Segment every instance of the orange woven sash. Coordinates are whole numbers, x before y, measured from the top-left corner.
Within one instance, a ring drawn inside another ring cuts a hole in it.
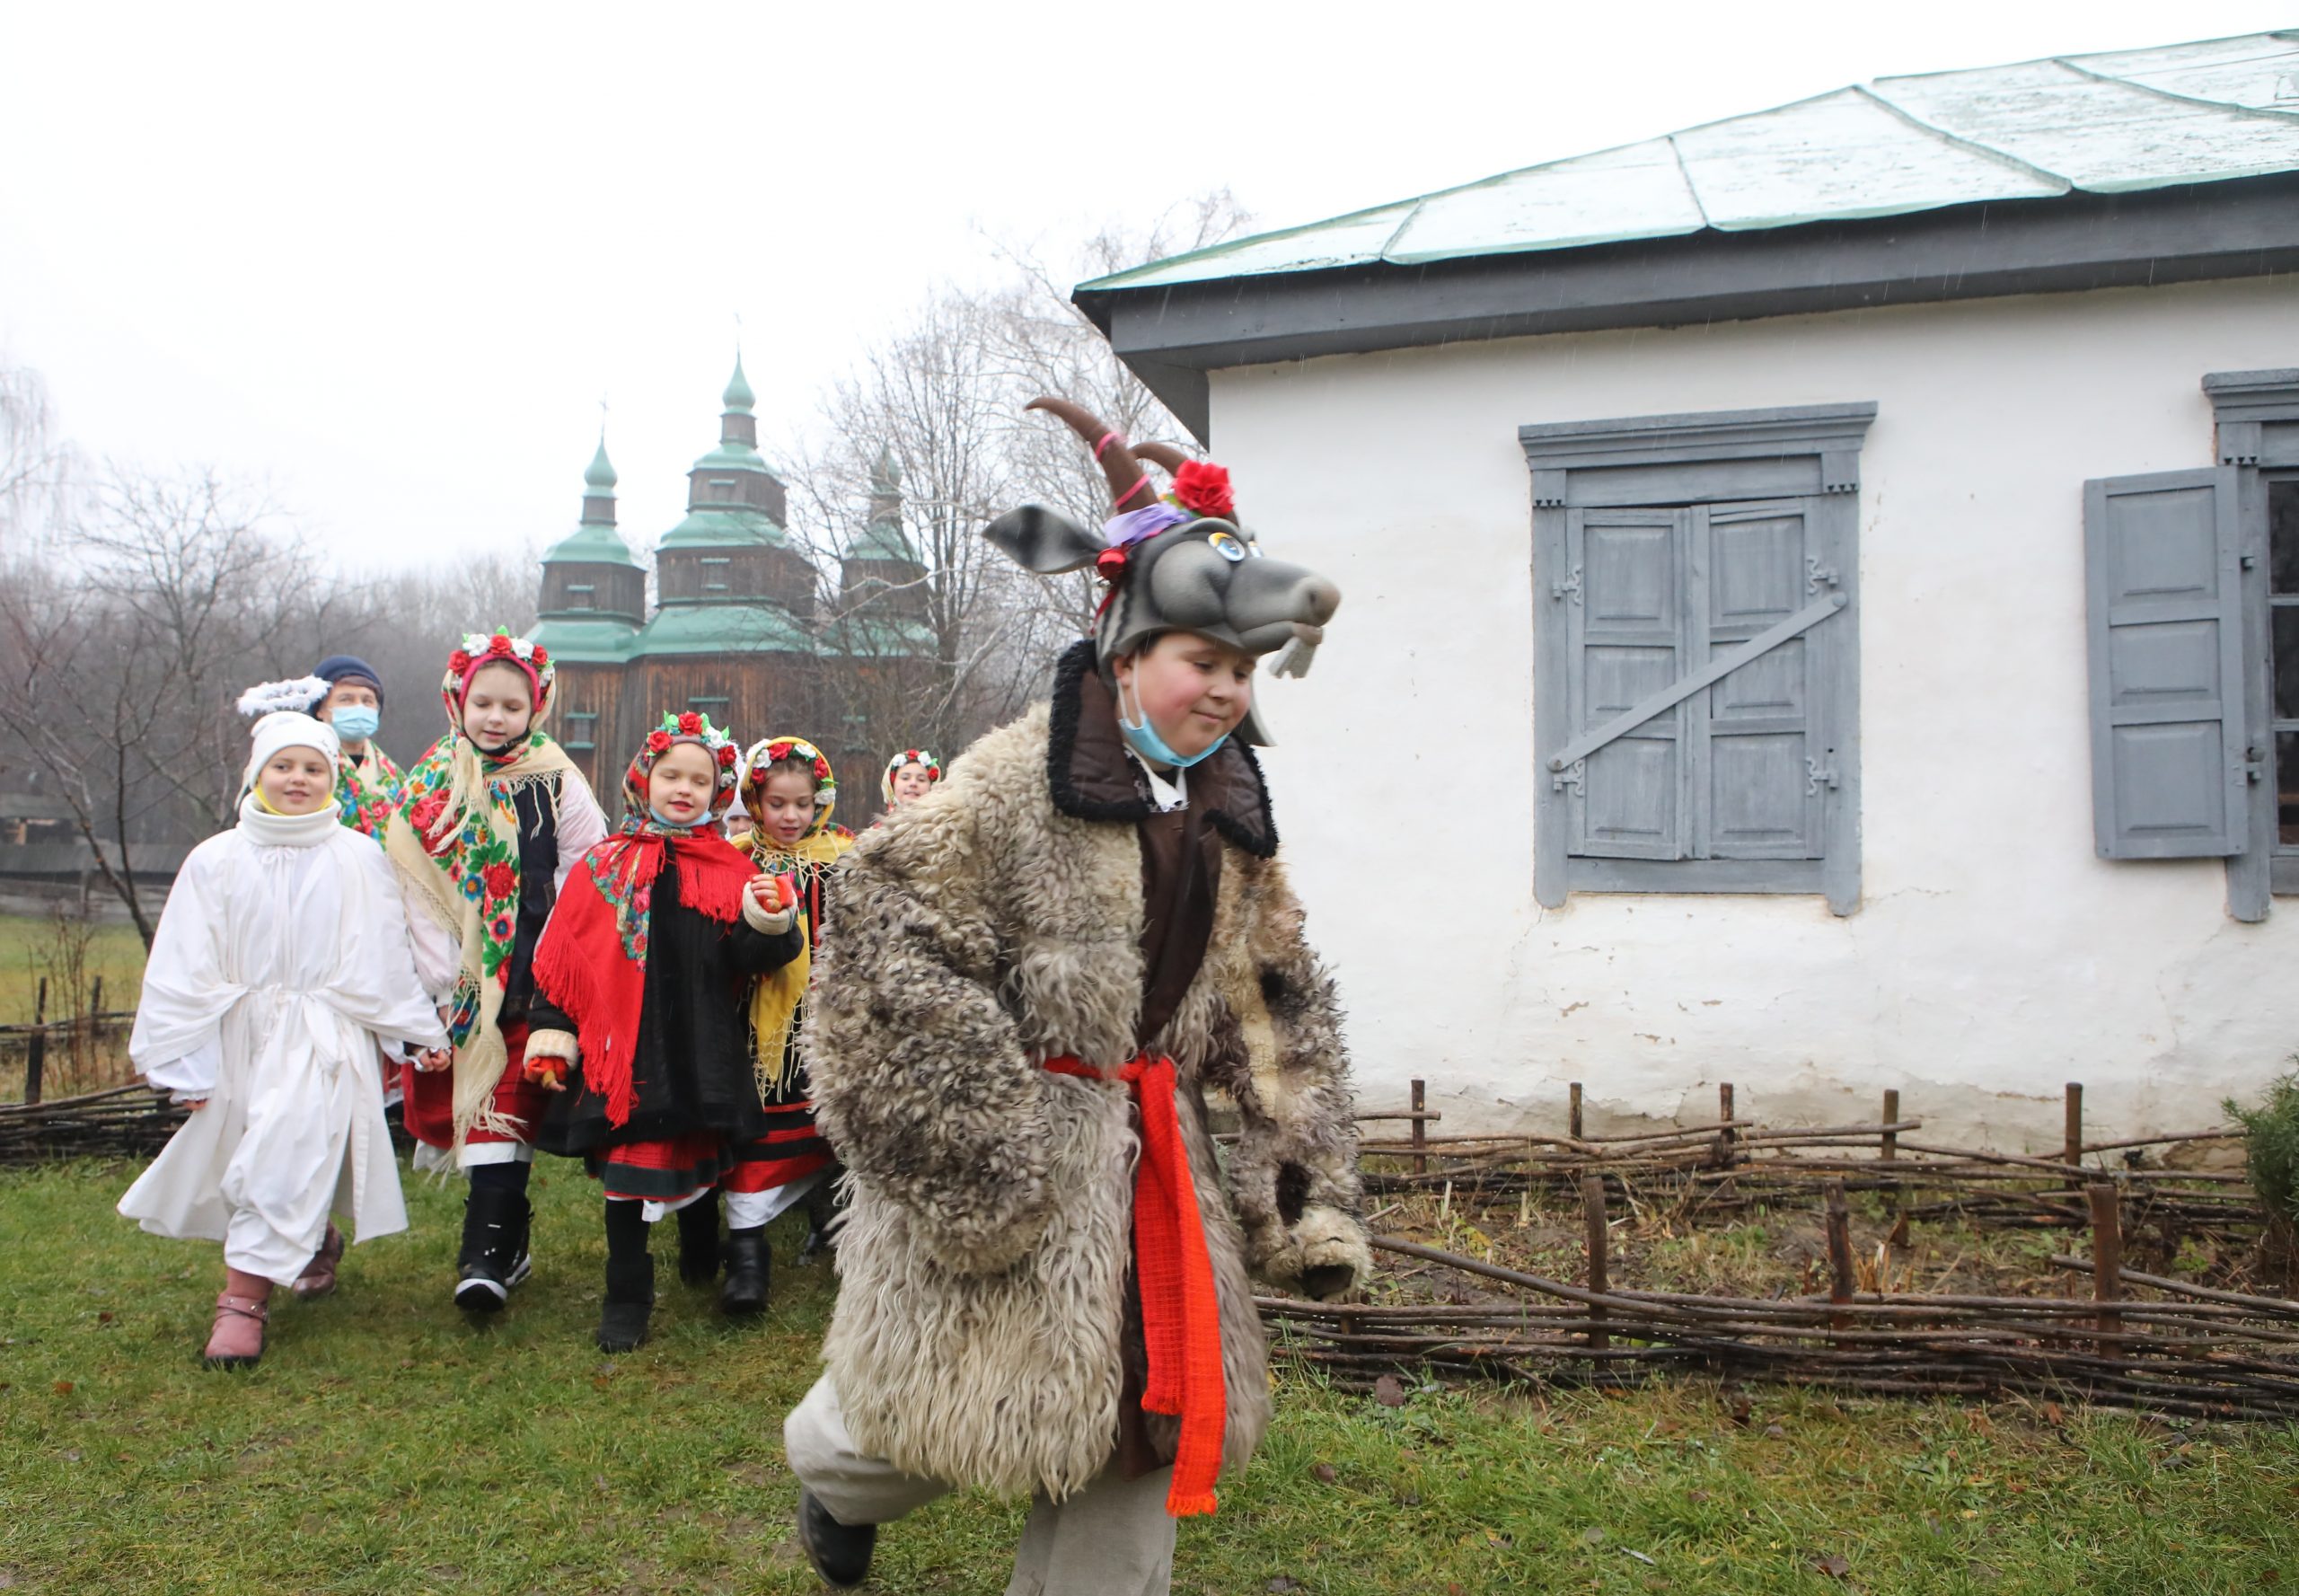
[[[1136,1174],[1133,1230],[1149,1369],[1141,1405],[1144,1410],[1181,1418],[1180,1437],[1166,1508],[1176,1518],[1214,1512],[1226,1420],[1226,1397],[1218,1299],[1195,1187],[1176,1113],[1175,1065],[1170,1058],[1143,1054],[1113,1072],[1101,1071],[1067,1054],[1044,1061],[1048,1071],[1085,1079],[1117,1081],[1130,1088],[1141,1115],[1142,1150]]]

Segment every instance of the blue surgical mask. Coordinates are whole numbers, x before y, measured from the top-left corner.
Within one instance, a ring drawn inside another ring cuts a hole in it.
[[[378,708],[364,705],[344,705],[332,711],[330,723],[340,739],[348,743],[363,743],[372,738],[379,728],[380,714]]]
[[[1145,712],[1139,722],[1127,719],[1123,701],[1125,690],[1122,683],[1117,689],[1118,720],[1123,736],[1134,752],[1151,763],[1185,770],[1211,755],[1227,742],[1229,733],[1216,739],[1199,754],[1185,757],[1174,751],[1149,722]]]
[[[709,824],[708,816],[692,823],[676,821],[665,816],[649,803],[648,814],[656,824],[668,830],[684,832],[696,829]]]

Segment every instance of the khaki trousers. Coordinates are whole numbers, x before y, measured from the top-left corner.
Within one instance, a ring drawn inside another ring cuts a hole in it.
[[[1085,1487],[1057,1504],[1041,1492],[1035,1498],[1017,1551],[1006,1596],[1165,1596],[1170,1588],[1176,1524],[1164,1510],[1171,1468],[1126,1481],[1114,1465]],[[784,1421],[785,1451],[793,1471],[835,1519],[850,1525],[887,1523],[947,1494],[955,1487],[945,1482],[903,1474],[887,1462],[859,1452],[846,1426],[834,1387],[825,1374]]]

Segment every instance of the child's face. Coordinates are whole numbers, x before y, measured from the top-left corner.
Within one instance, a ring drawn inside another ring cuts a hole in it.
[[[332,799],[334,784],[330,761],[318,750],[291,746],[276,753],[257,773],[257,787],[270,807],[285,815],[311,814]]]
[[[777,770],[771,772],[759,789],[760,811],[756,817],[770,836],[785,844],[795,843],[812,824],[815,816],[815,788],[811,779],[796,771]]]
[[[1229,646],[1195,633],[1175,631],[1160,635],[1148,650],[1113,662],[1123,706],[1131,703],[1173,751],[1185,758],[1199,754],[1235,729],[1251,707],[1255,657]]]
[[[692,743],[678,743],[657,758],[647,776],[648,804],[659,816],[681,827],[699,824],[708,815],[716,789],[718,767],[708,750]]]
[[[754,826],[747,809],[737,807],[729,812],[726,819],[725,827],[727,834],[730,840],[738,842],[749,836]]]
[[[899,807],[925,796],[932,785],[925,767],[915,763],[900,767],[890,780],[894,805]]]
[[[515,666],[501,663],[484,666],[471,679],[463,702],[463,728],[465,735],[484,747],[501,747],[525,735],[533,721],[532,691],[526,675]]]

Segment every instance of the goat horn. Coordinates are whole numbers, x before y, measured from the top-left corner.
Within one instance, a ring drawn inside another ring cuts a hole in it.
[[[1092,448],[1105,436],[1111,436],[1110,445],[1100,453],[1099,463],[1109,484],[1114,509],[1141,508],[1142,504],[1131,502],[1139,498],[1145,474],[1134,453],[1123,438],[1111,436],[1111,430],[1088,410],[1068,401],[1052,396],[1041,396],[1028,402],[1025,410],[1043,410],[1063,421]]]
[[[1130,445],[1138,458],[1149,460],[1164,470],[1170,475],[1178,472],[1182,465],[1189,462],[1190,457],[1176,446],[1159,442],[1141,442]]]

